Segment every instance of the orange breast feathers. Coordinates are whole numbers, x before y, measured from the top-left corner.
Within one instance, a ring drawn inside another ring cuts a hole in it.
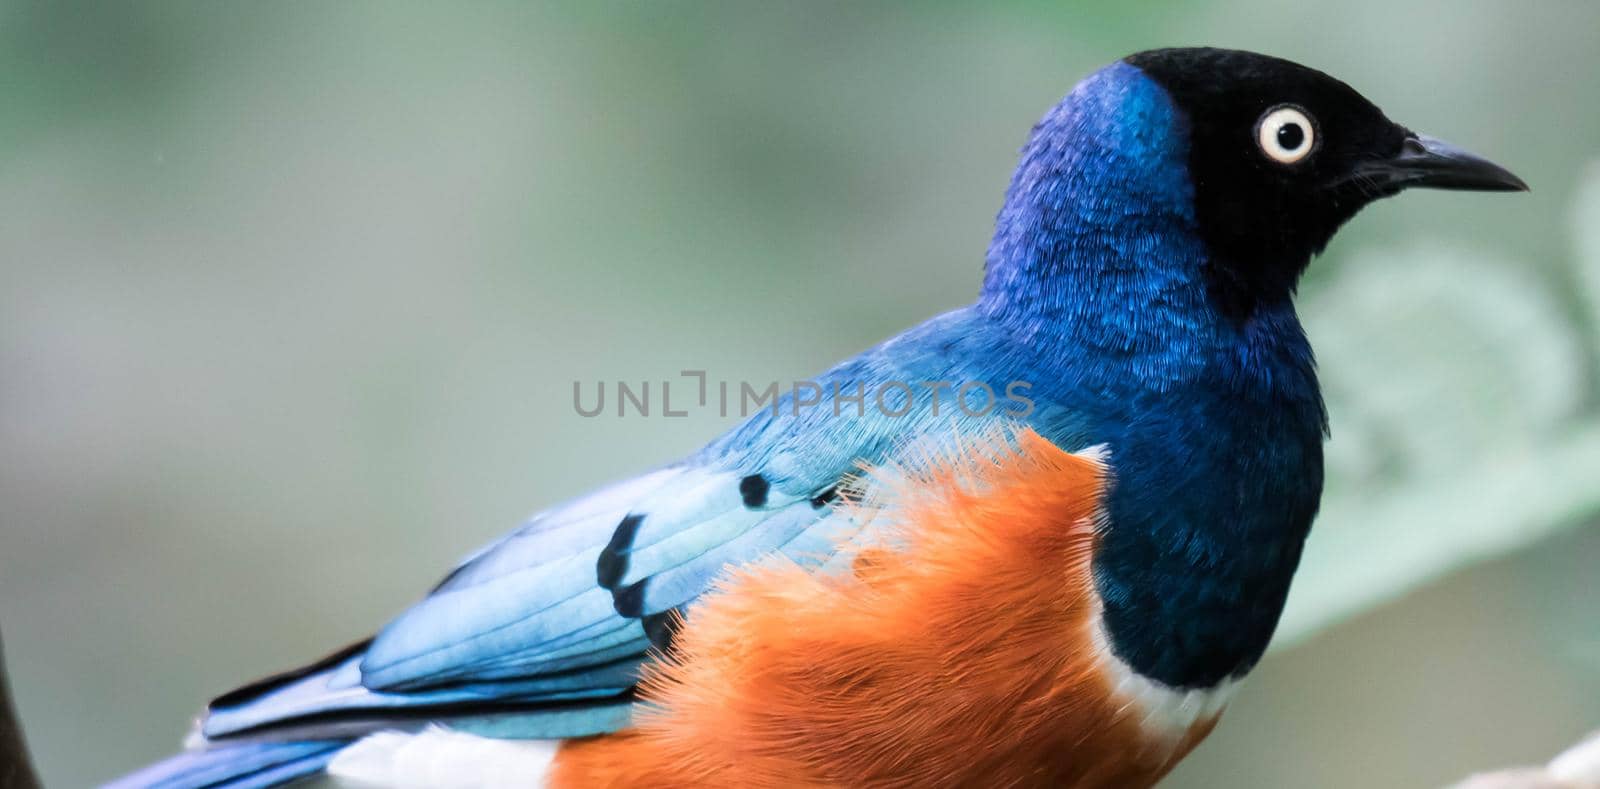
[[[874,545],[857,549],[853,570],[824,575],[776,560],[734,571],[694,609],[671,654],[649,670],[640,687],[645,701],[632,730],[563,744],[546,779],[550,787],[693,786],[783,787],[806,786],[1140,786],[1152,784],[1211,729],[1215,713],[1177,731],[1153,731],[1137,699],[1124,695],[1098,633],[1099,604],[1089,567],[1109,472],[1092,455],[1067,453],[1030,430],[919,468],[871,475],[888,493],[854,514],[873,519]]]

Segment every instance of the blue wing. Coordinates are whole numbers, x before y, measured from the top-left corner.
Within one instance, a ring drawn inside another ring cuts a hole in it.
[[[930,410],[926,391],[897,419],[870,410],[842,419],[827,405],[796,411],[787,399],[755,416],[687,461],[613,486],[530,518],[522,527],[465,561],[425,598],[367,641],[303,669],[257,683],[214,700],[199,732],[206,740],[351,738],[381,728],[412,728],[431,722],[507,737],[574,737],[625,727],[639,670],[654,647],[666,648],[674,622],[722,570],[778,551],[804,563],[826,560],[851,524],[830,504],[842,479],[858,470],[859,461],[880,462],[900,442],[917,435],[963,433],[960,412]],[[818,380],[821,384],[926,380],[969,372],[959,360],[974,359],[995,368],[994,343],[960,311],[936,319],[841,366]]]
[[[752,455],[706,452],[693,461],[652,472],[531,517],[523,526],[462,563],[427,596],[369,640],[301,670],[260,682],[214,700],[199,730],[208,741],[253,736],[300,739],[353,736],[379,728],[401,728],[444,719],[456,727],[520,737],[566,737],[600,733],[626,725],[631,690],[652,646],[666,648],[675,615],[702,593],[721,570],[779,551],[805,561],[824,557],[833,547],[829,501],[847,465],[814,479],[768,477],[748,462]]]

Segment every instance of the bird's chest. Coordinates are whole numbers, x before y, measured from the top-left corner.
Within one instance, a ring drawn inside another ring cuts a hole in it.
[[[1114,479],[1093,564],[1095,583],[1103,605],[1102,624],[1109,649],[1132,673],[1165,687],[1184,690],[1213,688],[1244,675],[1262,655],[1277,623],[1323,488],[1320,405],[1277,402],[1252,402],[1220,397],[1173,397],[1155,404],[1133,402],[1134,412],[1102,414],[1103,422],[1086,429],[1092,442],[1106,444]]]

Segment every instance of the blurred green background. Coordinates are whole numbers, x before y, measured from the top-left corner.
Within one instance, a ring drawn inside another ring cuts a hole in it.
[[[539,508],[692,450],[729,422],[704,412],[684,419],[580,419],[571,408],[571,381],[664,379],[687,367],[755,382],[808,375],[975,293],[993,216],[1028,127],[1085,73],[1126,53],[1155,46],[1199,43],[1257,49],[1317,66],[1355,85],[1400,121],[1493,157],[1534,184],[1529,196],[1414,194],[1368,209],[1313,267],[1302,302],[1333,404],[1332,482],[1278,645],[1206,745],[1165,784],[1173,787],[1438,785],[1481,768],[1542,760],[1600,723],[1600,532],[1600,364],[1600,102],[1600,4],[1589,2],[1225,2],[1208,3],[409,4],[0,4],[0,618],[23,719],[48,786],[88,786],[173,750],[204,698],[364,635],[409,602],[461,556]]]

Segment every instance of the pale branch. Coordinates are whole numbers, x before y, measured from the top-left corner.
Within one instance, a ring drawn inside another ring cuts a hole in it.
[[[1450,789],[1593,789],[1600,786],[1600,731],[1596,731],[1582,741],[1559,754],[1546,765],[1510,768],[1471,776]]]

